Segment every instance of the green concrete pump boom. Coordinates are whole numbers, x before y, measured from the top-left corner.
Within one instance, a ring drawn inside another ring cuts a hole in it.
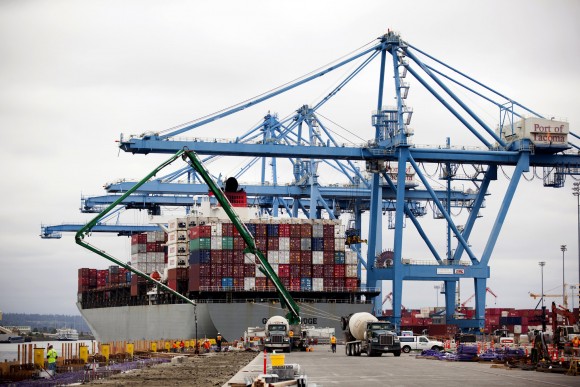
[[[195,302],[144,273],[114,257],[102,250],[84,241],[85,237],[90,234],[92,228],[126,198],[148,181],[161,170],[180,157],[190,161],[191,165],[200,175],[206,183],[244,240],[247,246],[246,251],[258,257],[261,265],[260,269],[274,284],[278,293],[282,306],[287,307],[289,311],[286,316],[290,324],[296,324],[300,323],[299,307],[284,286],[264,255],[256,246],[255,240],[245,225],[239,218],[233,207],[225,195],[215,182],[199,159],[196,153],[187,149],[183,149],[161,164],[89,222],[76,233],[75,238],[76,243],[108,260],[153,283],[182,300],[195,306]]]
[[[206,183],[244,240],[247,246],[246,251],[255,255],[259,260],[261,265],[260,269],[274,284],[283,307],[287,307],[289,311],[286,316],[290,324],[300,324],[299,307],[284,286],[262,252],[257,247],[253,236],[239,217],[226,196],[218,186],[208,172],[194,151],[184,150],[183,155],[184,159],[189,159],[191,165],[199,174]]]
[[[161,288],[188,303],[196,306],[196,302],[188,298],[145,273],[123,262],[104,251],[84,241],[85,236],[89,235],[92,228],[96,226],[103,217],[111,211],[125,199],[154,176],[161,170],[180,157],[185,151],[181,150],[156,168],[119,198],[78,231],[75,236],[76,243],[85,248],[124,268],[137,275],[149,281],[154,283]]]

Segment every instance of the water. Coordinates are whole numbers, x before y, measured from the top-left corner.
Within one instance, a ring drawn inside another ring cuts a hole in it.
[[[92,354],[93,343],[95,343],[95,351],[97,348],[96,341],[87,340],[69,341],[63,342],[55,340],[51,341],[36,341],[29,343],[0,343],[0,362],[9,361],[15,361],[18,357],[18,346],[21,345],[21,357],[22,355],[23,347],[22,346],[32,344],[33,348],[36,346],[38,348],[45,348],[45,352],[47,349],[49,344],[52,344],[58,355],[61,356],[62,344],[68,345],[66,344],[72,343],[73,347],[73,354],[78,343],[88,346],[89,354]]]

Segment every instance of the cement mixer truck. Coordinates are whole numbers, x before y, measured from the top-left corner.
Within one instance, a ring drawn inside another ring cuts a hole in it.
[[[282,316],[273,316],[266,321],[265,328],[264,349],[269,352],[276,350],[280,350],[284,352],[290,352],[291,348],[290,333],[290,326],[287,319]]]
[[[393,353],[395,357],[401,355],[401,347],[400,342],[393,325],[389,322],[379,320],[371,314],[366,312],[359,312],[341,318],[341,323],[345,336],[345,350],[347,356],[359,356],[365,352],[369,357],[376,356],[380,356],[384,353]]]

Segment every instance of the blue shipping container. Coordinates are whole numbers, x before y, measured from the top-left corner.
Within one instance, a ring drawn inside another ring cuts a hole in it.
[[[233,287],[233,278],[231,277],[223,277],[221,283],[222,283],[222,287]]]
[[[312,278],[307,277],[303,277],[300,282],[301,286],[300,287],[301,290],[312,290]]]
[[[324,238],[312,238],[312,250],[315,251],[323,251],[324,249]]]

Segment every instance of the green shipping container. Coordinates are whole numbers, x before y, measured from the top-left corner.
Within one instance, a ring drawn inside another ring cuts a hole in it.
[[[211,248],[211,238],[198,238],[196,239],[190,240],[189,245],[189,250],[191,251],[204,250],[210,250]]]
[[[222,237],[222,250],[233,250],[234,248],[234,237],[228,236],[224,236],[226,237]]]

